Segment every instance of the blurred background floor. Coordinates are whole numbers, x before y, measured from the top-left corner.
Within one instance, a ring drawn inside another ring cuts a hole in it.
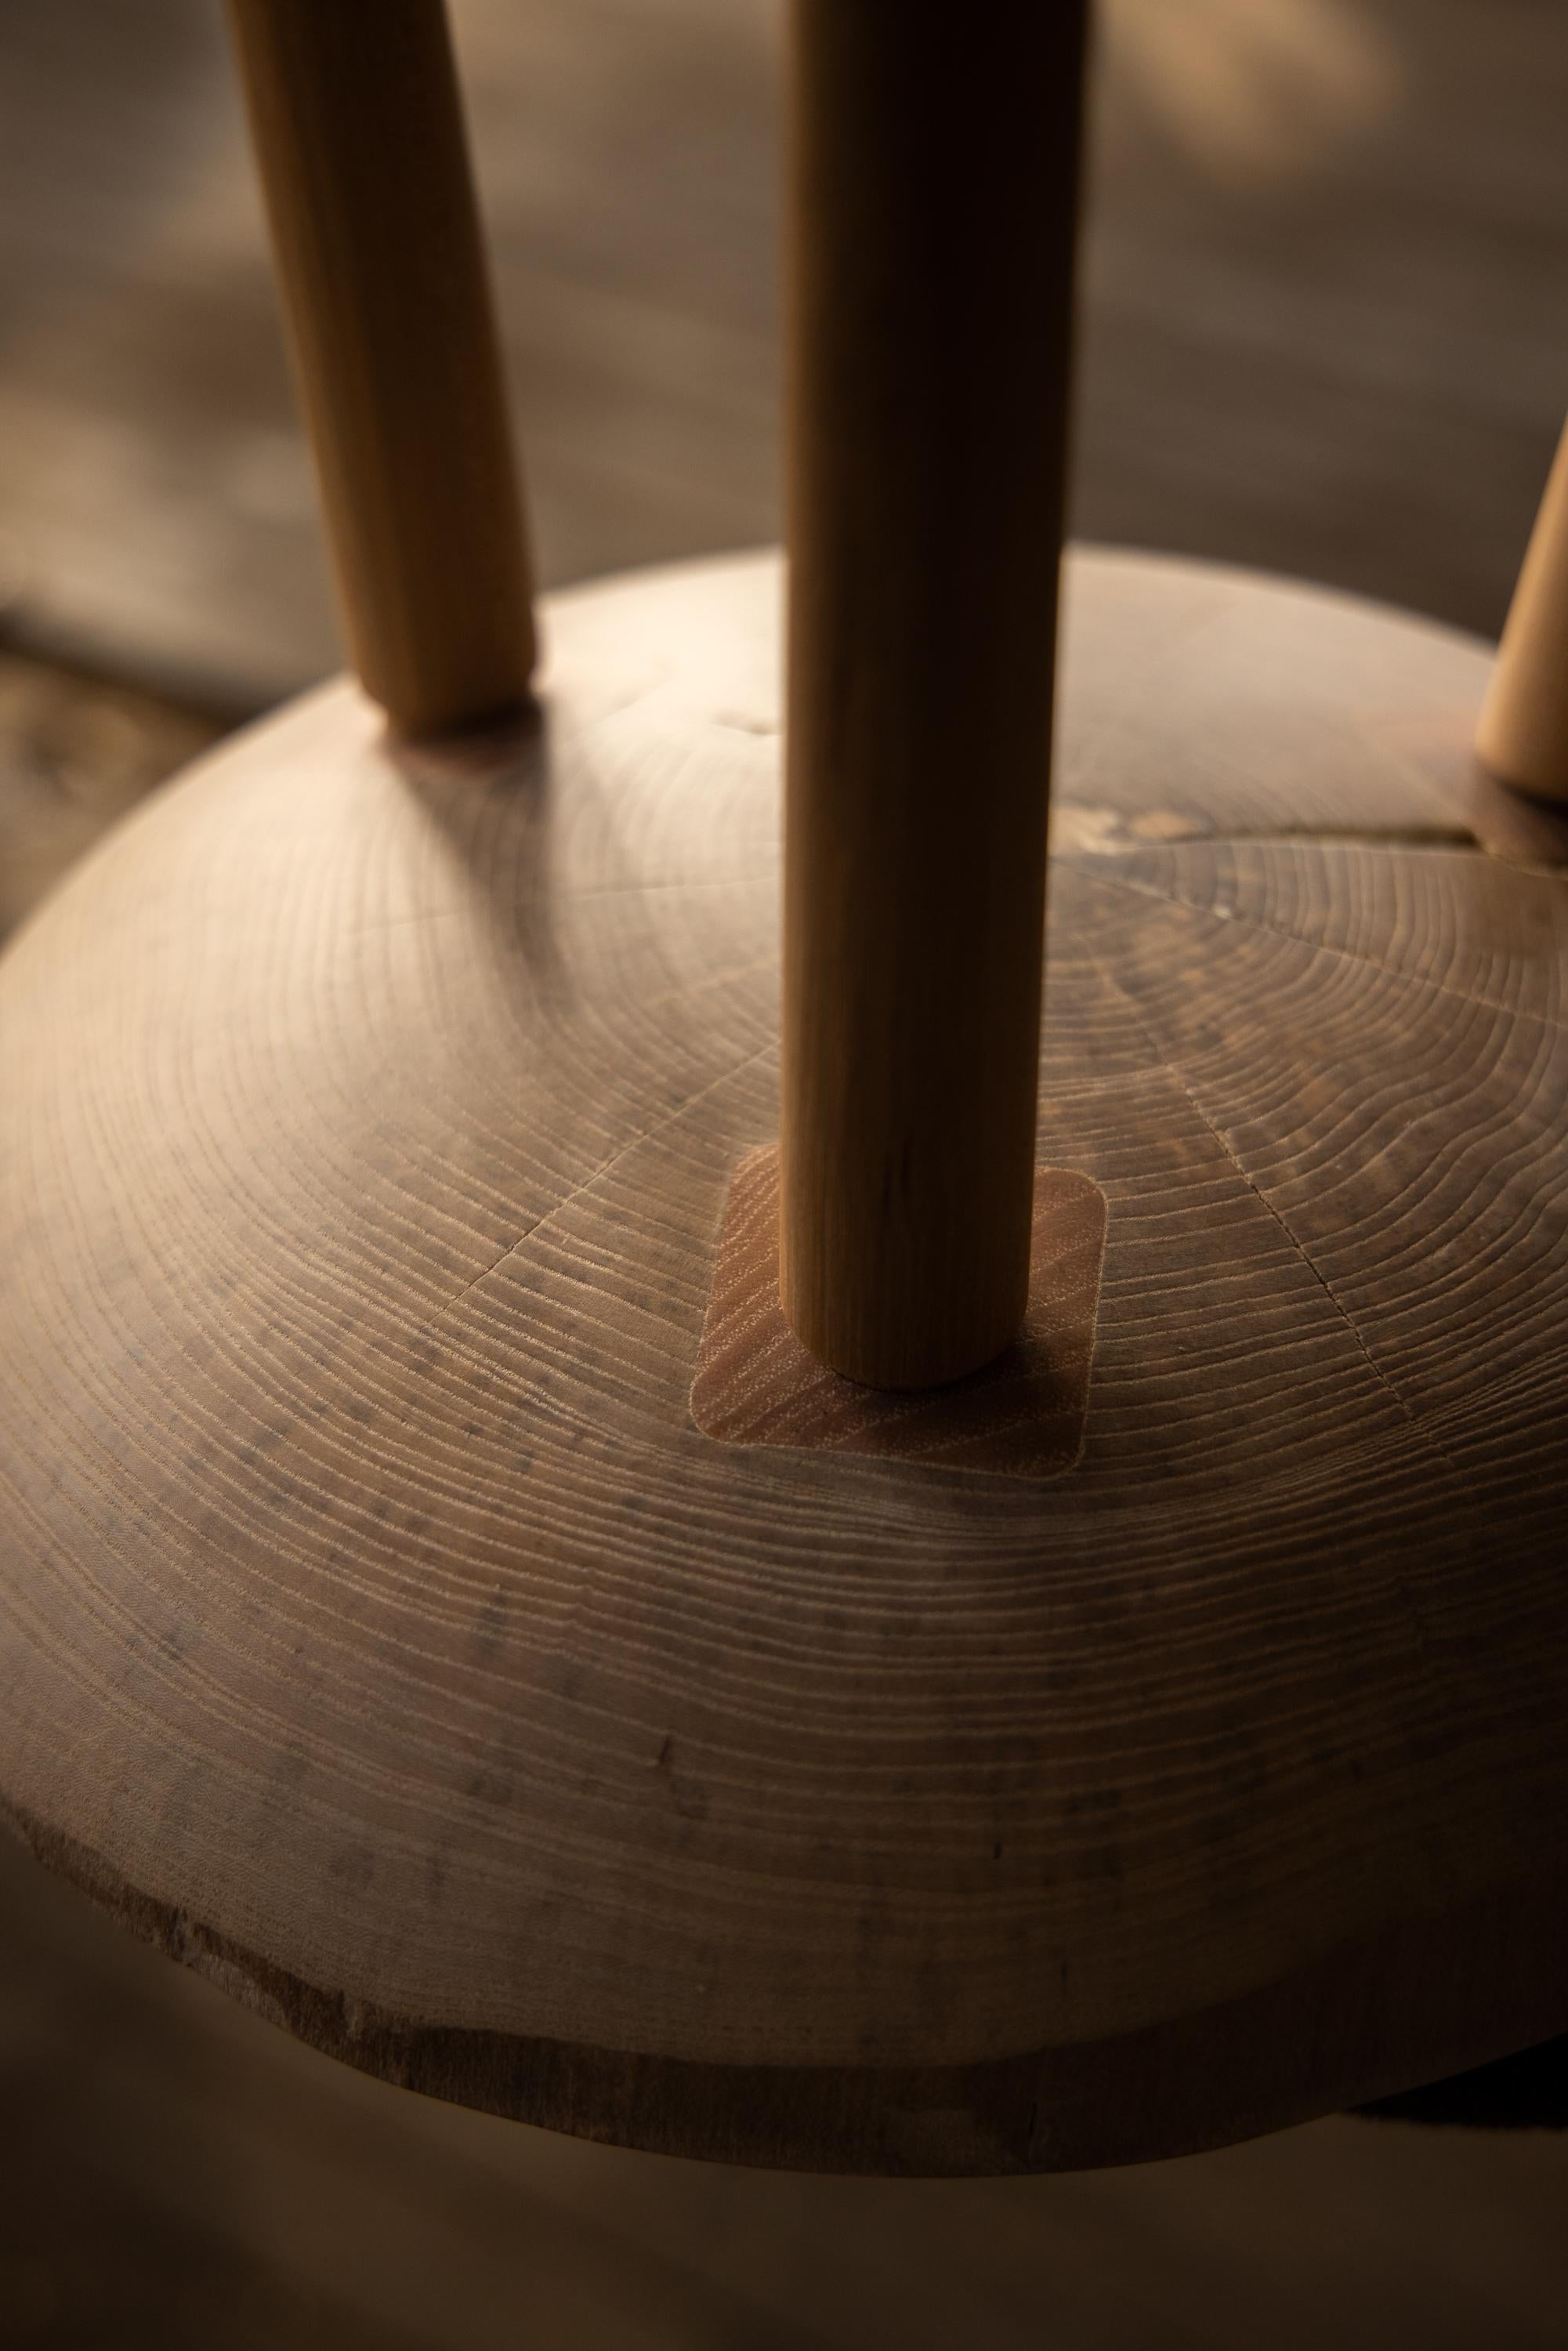
[[[73,2346],[596,2346],[611,2351],[786,2351],[786,2346],[1166,2351],[1195,2346],[1568,2346],[1568,2138],[1457,2136],[1339,2119],[1190,2162],[1061,2181],[888,2186],[734,2175],[575,2145],[434,2107],[331,2067],[125,1939],[18,1854],[0,1845],[0,2340]],[[1080,535],[1233,559],[1331,581],[1494,632],[1568,397],[1568,37],[1560,0],[1103,0],[1074,511]],[[216,0],[0,0],[0,935],[130,802],[225,726],[336,664],[307,457],[294,418]],[[778,0],[454,0],[546,580],[776,537]]]
[[[1085,271],[1075,519],[1080,535],[1237,559],[1362,590],[1477,629],[1496,630],[1568,392],[1568,52],[1560,0],[1104,0],[1095,97],[1095,155]],[[0,529],[9,535],[14,622],[34,643],[240,715],[319,674],[337,660],[306,457],[288,397],[252,181],[214,0],[0,0]],[[781,0],[455,0],[455,11],[546,581],[777,536],[776,140]]]

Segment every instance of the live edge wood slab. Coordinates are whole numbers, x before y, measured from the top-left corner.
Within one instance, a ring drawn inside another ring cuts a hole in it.
[[[1040,1092],[1040,1158],[1100,1186],[1110,1209],[1084,1448],[1075,1469],[1043,1481],[705,1437],[687,1407],[735,1170],[777,1137],[777,565],[756,558],[610,583],[549,604],[545,707],[533,726],[420,754],[393,747],[356,691],[330,687],[236,741],[147,806],[81,867],[0,964],[0,1788],[20,1833],[137,1928],[327,2051],[437,2095],[647,2147],[804,2168],[970,2173],[1135,2160],[1243,2137],[1469,2065],[1568,2026],[1568,1578],[1563,1574],[1568,1283],[1568,831],[1478,777],[1467,749],[1489,666],[1481,645],[1359,604],[1198,567],[1083,555],[1071,567]]]

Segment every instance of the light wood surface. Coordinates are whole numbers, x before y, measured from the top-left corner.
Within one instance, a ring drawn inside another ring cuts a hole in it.
[[[1528,548],[1501,640],[1496,667],[1478,732],[1479,754],[1500,778],[1550,799],[1568,800],[1568,430],[1565,426]]]
[[[396,726],[418,735],[514,709],[525,696],[535,654],[528,571],[507,406],[444,0],[381,0],[369,15],[360,0],[228,0],[228,14],[243,73],[300,392],[310,428],[353,665]]]
[[[1563,2028],[1563,883],[1536,852],[1529,868],[1477,853],[1490,800],[1466,799],[1486,649],[1365,608],[1203,570],[1086,557],[1074,575],[1041,1107],[1051,1158],[1101,1183],[1111,1210],[1086,1449],[1076,1472],[1042,1484],[710,1441],[686,1405],[730,1173],[776,1121],[777,569],[758,560],[612,584],[556,601],[549,708],[537,734],[399,755],[346,686],[292,708],[154,800],[74,876],[0,967],[5,1076],[0,1785],[23,1833],[140,1929],[318,2044],[404,2084],[600,2136],[764,2163],[953,2172],[1116,2161],[1235,2138],[1469,2064]]]
[[[880,1388],[930,1388],[992,1360],[1021,1326],[1029,1282],[1047,820],[1086,15],[1084,0],[1027,10],[990,5],[960,43],[944,6],[844,8],[838,0],[794,0],[789,146],[789,658],[782,1040],[782,1297],[794,1332],[837,1373]]]

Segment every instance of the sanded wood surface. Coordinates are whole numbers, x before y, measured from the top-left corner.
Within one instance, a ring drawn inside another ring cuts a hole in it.
[[[1568,432],[1565,428],[1546,487],[1503,632],[1497,664],[1478,732],[1478,749],[1490,768],[1510,782],[1554,800],[1568,800]]]
[[[1024,10],[991,0],[959,43],[939,0],[890,9],[793,0],[789,155],[789,705],[785,792],[780,1282],[790,1327],[835,1372],[880,1387],[920,1390],[975,1371],[1016,1338],[1028,1296],[1049,792],[1087,19],[1086,0]]]
[[[779,1280],[779,1153],[766,1148],[742,1161],[727,1200],[692,1391],[692,1416],[705,1433],[734,1443],[779,1445],[868,1454],[906,1462],[1020,1477],[1057,1476],[1075,1466],[1082,1448],[1105,1235],[1106,1202],[1096,1184],[1075,1172],[1040,1168],[1035,1173],[1029,1292],[1019,1338],[999,1357],[958,1383],[914,1394],[868,1388],[836,1374],[795,1337],[783,1313]]]
[[[0,974],[6,1091],[0,1782],[23,1833],[144,1932],[319,2044],[395,2080],[591,2134],[752,2161],[918,2171],[1114,2162],[1239,2137],[1450,2070],[1563,2028],[1564,1294],[1563,885],[1542,843],[1518,866],[1477,852],[1499,827],[1462,764],[1488,666],[1482,647],[1352,605],[1205,571],[1085,558],[1071,597],[1065,744],[1040,1108],[1050,1158],[1100,1183],[1111,1210],[1087,1442],[1076,1471],[1043,1484],[710,1441],[686,1410],[725,1196],[738,1159],[777,1133],[777,570],[725,563],[558,600],[549,710],[537,734],[398,756],[347,687],[286,712],[134,818],[23,935]],[[1229,711],[1206,754],[1189,718]]]
[[[498,350],[444,0],[381,0],[369,16],[358,0],[229,0],[227,12],[243,74],[302,402],[308,420],[352,661],[366,688],[407,732],[432,732],[517,708],[525,696],[536,656],[522,519]]]

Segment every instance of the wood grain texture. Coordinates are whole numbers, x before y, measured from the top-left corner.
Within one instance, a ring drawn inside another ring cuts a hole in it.
[[[1496,668],[1478,732],[1478,751],[1488,766],[1504,780],[1552,800],[1568,801],[1568,429],[1565,425],[1528,548],[1501,639]]]
[[[535,652],[521,511],[487,279],[444,0],[382,0],[369,17],[359,0],[228,0],[229,19],[242,68],[298,384],[312,438],[352,664],[396,726],[415,735],[513,710],[526,695]]]
[[[930,0],[895,8],[793,0],[789,154],[789,695],[785,798],[780,1280],[784,1311],[798,1338],[838,1374],[882,1389],[933,1388],[989,1363],[1019,1332],[1029,1288],[1045,872],[1087,2],[982,6],[969,39],[955,42],[949,10]]]
[[[1231,2139],[1456,2069],[1563,2028],[1567,1599],[1560,1569],[1568,1243],[1563,879],[1465,846],[1494,804],[1462,761],[1487,669],[1483,648],[1337,600],[1182,567],[1085,558],[1072,587],[1060,815],[1094,842],[1057,857],[1040,1102],[1047,1152],[1103,1186],[1112,1208],[1087,1446],[1072,1477],[1040,1483],[709,1441],[686,1409],[725,1197],[737,1161],[777,1134],[778,570],[758,559],[613,583],[555,601],[549,707],[535,731],[400,753],[347,686],[301,703],[163,793],[83,865],[0,965],[6,1123],[0,1197],[0,1787],[24,1833],[138,1928],[323,2048],[435,2094],[635,2144],[797,2167],[970,2172],[1118,2161]]]
[[[1106,1202],[1097,1186],[1076,1172],[1040,1168],[1035,1175],[1029,1289],[1023,1322],[1015,1343],[982,1369],[946,1387],[912,1394],[869,1389],[837,1375],[794,1336],[783,1313],[779,1274],[779,1154],[765,1148],[741,1162],[727,1204],[691,1396],[692,1417],[705,1433],[731,1443],[777,1445],[872,1455],[909,1464],[1034,1478],[1060,1475],[1074,1467],[1082,1450],[1105,1234]]]

